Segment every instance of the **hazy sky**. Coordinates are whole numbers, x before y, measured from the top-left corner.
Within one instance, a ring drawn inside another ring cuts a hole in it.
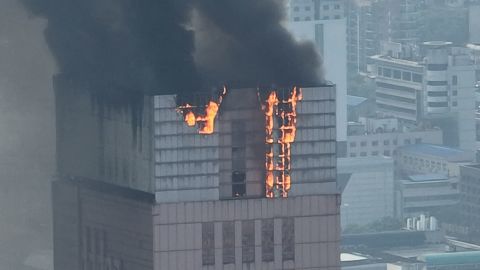
[[[0,0],[0,218],[0,269],[19,269],[16,264],[21,261],[34,249],[42,247],[51,247],[51,232],[50,228],[51,218],[49,193],[50,189],[49,183],[54,173],[55,134],[54,123],[54,107],[51,77],[55,70],[55,66],[43,37],[45,21],[28,15],[16,0]]]

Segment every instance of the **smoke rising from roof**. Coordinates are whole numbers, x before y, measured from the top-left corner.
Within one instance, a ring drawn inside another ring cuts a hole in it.
[[[48,19],[48,26],[45,35],[61,73],[78,82],[88,82],[88,88],[98,95],[116,103],[129,102],[133,94],[188,93],[220,83],[241,82],[284,85],[321,83],[323,79],[319,75],[320,60],[311,44],[298,44],[280,24],[284,18],[283,1],[277,0],[142,0],[22,0],[33,12]],[[191,21],[193,8],[197,11],[197,20]],[[203,27],[212,26],[210,30]],[[195,44],[199,47],[196,53]]]

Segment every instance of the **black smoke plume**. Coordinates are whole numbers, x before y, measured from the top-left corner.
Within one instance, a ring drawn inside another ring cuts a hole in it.
[[[320,84],[323,80],[320,69],[321,62],[312,43],[297,43],[281,24],[285,20],[284,0],[197,0],[194,5],[198,12],[194,24],[198,25],[199,30],[197,34],[197,57],[199,66],[205,71],[206,77],[218,81],[225,80],[231,82],[239,82],[244,85],[274,85],[283,86]]]
[[[48,18],[48,25],[45,36],[62,75],[82,85],[103,102],[124,105],[136,100],[143,94],[181,93],[186,94],[221,83],[240,82],[251,84],[303,85],[321,83],[322,79],[319,75],[320,60],[311,44],[298,44],[281,25],[284,15],[283,0],[22,0],[34,13]],[[192,20],[192,9],[197,15],[197,20]],[[199,51],[195,51],[195,44],[199,45]]]

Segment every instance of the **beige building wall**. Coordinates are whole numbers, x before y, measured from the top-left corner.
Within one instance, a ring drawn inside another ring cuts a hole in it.
[[[308,196],[291,197],[287,199],[258,199],[171,203],[162,203],[154,206],[154,270],[245,269],[308,269],[329,270],[340,269],[339,261],[340,251],[340,217],[339,213],[340,195],[314,195]]]

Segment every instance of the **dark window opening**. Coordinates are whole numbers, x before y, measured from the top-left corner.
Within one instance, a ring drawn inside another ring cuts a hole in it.
[[[232,174],[232,196],[234,197],[238,197],[245,196],[246,194],[246,176],[245,172],[234,171]]]

